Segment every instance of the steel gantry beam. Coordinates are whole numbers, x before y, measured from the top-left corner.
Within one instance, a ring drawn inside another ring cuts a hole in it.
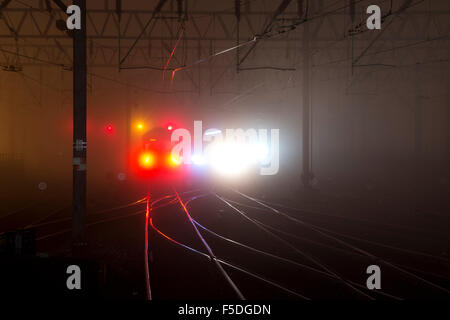
[[[260,0],[264,5],[249,7],[244,0],[240,12],[240,40],[245,41],[254,37],[273,20],[271,29],[283,28],[298,24],[291,32],[261,40],[258,46],[239,69],[243,71],[266,69],[282,71],[291,71],[302,68],[302,22],[309,25],[312,73],[325,77],[334,70],[348,66],[349,59],[348,50],[349,30],[366,17],[364,1],[353,1],[359,5],[351,13],[342,5],[350,2],[323,1],[309,2],[314,6],[308,7],[308,19],[304,22],[306,12],[305,1],[282,1],[282,13],[278,2]],[[173,48],[180,25],[180,8],[172,8],[174,1],[169,1],[146,30],[145,25],[155,11],[124,8],[120,7],[120,47],[118,46],[119,14],[112,1],[96,1],[100,6],[88,9],[86,14],[88,67],[118,67],[119,50],[123,55],[142,32],[142,38],[121,67],[134,69],[138,68],[161,71]],[[390,17],[387,21],[394,20],[389,27],[389,32],[384,32],[380,38],[378,32],[365,32],[353,34],[355,56],[361,55],[361,60],[355,68],[365,68],[372,65],[389,66],[423,61],[426,54],[436,60],[443,59],[448,53],[449,41],[447,32],[450,28],[450,11],[440,8],[427,9],[427,5],[418,5],[401,13],[398,17]],[[55,26],[66,17],[58,7],[45,7],[37,1],[28,1],[29,6],[20,5],[21,1],[14,1],[3,9],[3,16],[0,20],[0,65],[9,70],[28,65],[52,65],[71,70],[73,62],[70,54],[72,46],[71,40],[62,29]],[[215,75],[229,74],[223,70],[236,67],[236,61],[231,61],[224,55],[211,61],[204,58],[236,45],[237,22],[234,1],[229,0],[230,10],[211,11],[202,5],[181,8],[185,20],[183,38],[167,70],[172,70],[200,59],[211,62],[197,65],[183,72],[189,82],[196,82],[193,88],[199,88],[198,77],[192,75],[206,68],[213,69]],[[383,7],[383,12],[387,12],[388,8]],[[401,49],[402,55],[395,54]],[[330,7],[328,3],[338,3]],[[153,7],[155,2],[148,7]]]
[[[19,38],[24,39],[64,39],[68,36],[55,26],[57,20],[65,20],[65,16],[59,8],[52,8],[48,10],[31,7],[14,7],[10,5],[2,10],[2,13],[8,17]],[[121,12],[121,40],[135,40],[139,34],[143,33],[143,39],[172,41],[178,27],[177,22],[180,16],[175,12],[161,10],[160,14],[155,17],[155,22],[145,31],[145,23],[153,14],[153,10],[123,10]],[[235,41],[236,22],[234,10],[218,12],[196,10],[187,12],[187,19],[185,39],[193,41],[211,40],[226,41]],[[408,33],[402,32],[391,32],[386,36],[392,40],[414,40],[422,37],[423,31],[418,25],[432,23],[437,29],[448,30],[450,17],[450,11],[430,11],[416,10],[403,15],[401,23],[408,28]],[[103,8],[87,10],[87,39],[104,40],[118,39],[118,20],[116,9]],[[335,12],[331,12],[322,16],[318,15],[311,31],[315,41],[332,41],[341,39],[346,28],[342,28],[343,20],[346,26],[351,26],[345,10]],[[248,11],[242,10],[241,15],[240,30],[243,37],[250,38],[256,34],[258,29],[263,29],[268,26],[261,23],[267,19],[286,24],[290,21],[298,21],[298,12],[293,10],[281,12],[282,16],[279,21],[272,11]],[[14,39],[15,37],[7,26],[4,19],[0,19],[0,39]],[[301,36],[299,32],[292,40],[300,40]],[[270,41],[279,41],[277,37]],[[414,28],[408,27],[415,24]]]
[[[70,60],[65,52],[70,52],[71,41],[64,33],[60,32],[54,36],[49,35],[51,29],[50,24],[35,30],[41,30],[41,35],[23,35],[23,18],[14,25],[17,36],[4,26],[0,30],[0,49],[6,50],[0,52],[0,62],[6,63],[13,58],[7,51],[14,51],[24,56],[30,56],[37,59],[49,59],[54,62],[68,64]],[[417,26],[412,18],[398,20],[395,25],[391,26],[392,32],[384,35],[377,43],[377,47],[372,49],[381,49],[379,44],[383,44],[387,47],[394,47],[399,44],[406,45],[440,36],[446,37],[444,30],[450,30],[449,22],[450,16],[441,14],[426,16],[422,21],[417,20]],[[320,55],[329,59],[324,62],[345,59],[347,53],[344,47],[338,51],[340,41],[344,42],[342,33],[337,32],[339,23],[329,17],[325,17],[315,22],[310,29],[313,41],[312,48],[320,51]],[[90,65],[112,66],[117,65],[117,45],[106,40],[116,37],[106,35],[106,28],[95,29],[93,26],[90,30],[91,35],[88,39],[88,52]],[[155,53],[162,59],[166,53],[165,47],[170,45],[173,39],[169,32],[177,32],[174,26],[173,30],[167,29],[167,35],[159,33],[145,39],[135,49],[127,61],[129,66],[148,65],[155,57]],[[215,40],[209,36],[207,27],[203,35],[189,36],[190,32],[186,31],[183,45],[189,50],[189,54],[193,60],[200,59],[199,52],[204,56],[210,53],[210,48],[225,48],[234,46],[235,37],[226,37],[226,31],[223,37],[215,36]],[[288,43],[293,43],[292,48],[296,48],[300,42],[300,34],[294,30],[288,37],[279,37],[268,40],[264,40],[265,48],[284,50],[288,47]],[[363,47],[372,41],[372,36],[367,33],[355,37],[355,46]],[[134,38],[130,35],[124,35],[128,32],[125,27],[122,42],[122,48],[126,49],[130,45],[125,40]],[[326,40],[319,40],[317,35],[325,32],[325,30],[334,30],[328,34],[335,34]],[[415,35],[411,36],[410,30],[415,30]],[[21,59],[28,64],[34,62]],[[158,47],[163,48],[162,53],[158,51]],[[168,28],[166,24],[161,24],[164,28]],[[264,50],[258,51],[263,54]]]

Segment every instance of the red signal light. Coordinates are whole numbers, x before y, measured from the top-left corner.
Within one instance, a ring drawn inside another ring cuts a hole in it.
[[[168,131],[172,131],[173,130],[173,126],[171,125],[170,124],[167,128]]]
[[[105,127],[107,133],[112,134],[114,131],[114,129],[112,125],[110,124],[109,123],[106,127],[106,129]]]

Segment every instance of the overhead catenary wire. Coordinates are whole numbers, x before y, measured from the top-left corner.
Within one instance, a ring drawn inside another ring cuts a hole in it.
[[[254,35],[252,39],[229,48],[225,49],[213,54],[203,58],[198,59],[191,64],[177,67],[172,70],[172,82],[174,78],[176,73],[176,72],[190,68],[195,66],[201,63],[206,62],[213,58],[223,54],[257,42],[261,40],[268,39],[279,36],[287,32],[295,30],[300,24],[308,22],[316,19],[345,9],[351,5],[347,5],[331,10],[322,14],[310,17],[304,19],[299,22],[283,27],[283,30],[279,30],[273,34],[271,29],[260,35]],[[287,71],[293,71],[292,68],[279,68],[280,70]],[[142,68],[155,69],[159,69],[161,68],[148,67],[144,66]],[[360,0],[354,3],[358,3],[367,0]],[[132,67],[138,69],[142,67]],[[333,3],[331,6],[337,3]]]
[[[419,4],[425,1],[426,0],[420,0],[416,3],[413,5],[410,4],[411,1],[407,0],[400,9],[396,10],[398,11],[394,13],[394,16],[381,31],[375,37],[365,49],[352,61],[352,65],[355,66],[359,61],[367,52],[382,35],[388,30],[391,25],[395,20],[396,16],[397,17],[407,9]],[[389,12],[387,16],[391,16],[392,12]],[[391,4],[392,6],[392,1]]]
[[[275,32],[269,29],[265,33],[261,34],[254,35],[252,39],[235,46],[228,48],[203,58],[197,60],[191,64],[183,66],[176,68],[172,71],[172,81],[175,76],[176,72],[190,68],[195,66],[201,63],[206,62],[213,58],[223,54],[257,42],[261,40],[269,39],[283,35],[284,33],[296,30],[297,27],[304,23],[307,23],[311,21],[348,8],[351,4],[346,5],[342,6],[318,15],[308,17],[290,25],[286,26]],[[366,0],[355,0],[355,5]],[[285,70],[288,71],[293,71],[291,70]],[[331,4],[334,5],[335,3]]]
[[[394,18],[397,17],[407,9],[414,7],[426,0],[420,0],[414,3],[407,3],[407,0],[400,9],[394,12],[392,10],[392,0],[390,2],[390,9],[388,13],[382,17],[382,21],[391,16],[394,15]],[[327,50],[332,46],[346,39],[350,34],[353,40],[353,34],[350,30],[342,38],[337,40],[333,42],[325,48],[317,49],[313,54],[313,55],[322,50]],[[385,29],[387,29],[394,19],[388,22],[388,26],[381,31],[381,33],[377,34],[375,41],[372,42],[361,55],[358,60],[363,57],[361,56],[367,55],[366,52],[372,45],[381,35]],[[360,34],[368,31],[370,29],[365,29],[360,31],[356,34]],[[343,61],[353,60],[353,57],[349,57]],[[362,65],[354,65],[354,62],[352,62],[353,67],[359,67]],[[313,67],[317,66],[321,65],[313,65]],[[362,23],[358,24],[362,26]],[[323,65],[328,64],[327,62]],[[335,63],[334,61],[330,63]]]
[[[169,65],[171,60],[174,55],[179,43],[183,36],[185,31],[185,28],[184,21],[183,21],[180,27],[178,36],[174,46],[167,60],[163,69],[163,73],[162,77],[164,81],[165,77],[165,72],[167,69]]]
[[[367,0],[356,0],[351,3],[346,5],[341,6],[332,10],[327,11],[321,14],[315,15],[291,25],[290,24],[291,29],[287,31],[295,30],[297,26],[302,24],[325,16],[345,9],[353,5],[354,5]],[[226,52],[236,49],[236,47],[232,47],[223,51],[206,58],[198,60],[191,65],[178,67],[179,68],[173,68],[173,72],[172,76],[178,71],[182,70],[186,68],[208,60],[213,57]],[[390,11],[386,17],[392,15],[396,15],[414,6],[423,2],[425,0],[419,0],[418,2],[410,4],[407,0],[400,9],[395,12]],[[139,67],[122,67],[129,69],[137,69],[141,68],[146,69],[163,70],[165,69],[161,67],[145,66]],[[256,40],[260,40],[261,35],[255,35],[254,39],[250,40],[250,43]],[[164,4],[162,0],[161,0],[157,7]],[[335,5],[338,1],[326,7],[327,8]],[[270,38],[273,36],[268,36],[264,38]],[[287,71],[291,71],[289,67]],[[154,12],[157,12],[156,8]],[[333,61],[329,63],[334,63]],[[342,39],[337,41],[344,40]],[[344,61],[349,59],[345,59]]]
[[[121,50],[120,43],[121,43],[120,38],[120,34],[119,32],[118,41],[119,46],[118,49],[118,62],[119,66],[118,70],[125,69],[144,69],[159,70],[163,70],[163,68],[155,66],[143,66],[135,67],[127,66],[123,67],[121,64],[121,58],[120,54]],[[121,1],[117,0],[116,5],[117,6],[116,11],[119,16],[118,19],[119,19],[118,24],[118,28],[120,33],[120,25],[121,5]],[[40,10],[36,8],[19,0],[14,0],[17,2],[31,9]],[[47,13],[52,19],[53,17],[53,13],[49,7],[50,11],[44,12]],[[70,59],[70,57],[68,57],[66,52],[64,51],[62,47],[58,46],[60,50],[66,55],[66,57]],[[56,45],[57,44],[58,45],[58,43],[55,38]],[[67,10],[63,9],[64,13]],[[102,47],[101,43],[99,46]]]
[[[324,12],[324,13],[309,17],[305,20],[295,23],[291,25],[289,30],[280,31],[278,34],[270,35],[264,35],[266,39],[282,34],[288,31],[295,30],[298,25],[305,23],[348,8],[351,5],[349,4]],[[206,61],[214,57],[232,50],[237,49],[236,45],[235,47],[229,48],[205,58],[200,59],[196,61],[192,64],[183,66],[176,68],[168,68],[165,70],[172,70],[172,81],[176,72],[180,71]],[[164,70],[165,68],[156,67],[152,66],[139,66],[135,67],[122,67],[128,69],[145,69]],[[146,91],[150,91],[155,92],[162,94],[170,94],[175,93],[172,91],[165,91],[151,90],[147,88],[141,88],[133,85],[134,88]],[[347,61],[352,58],[347,58],[339,60],[332,61],[322,64],[312,66],[315,67],[335,63]],[[259,39],[262,35],[257,35],[251,40],[245,43],[240,44],[240,46],[249,44]],[[397,47],[398,48],[391,48],[387,50],[388,51],[411,46],[422,43],[423,42],[419,42],[410,45]],[[406,9],[414,6],[424,1],[420,0],[421,1],[406,6]],[[380,51],[370,54],[366,54],[366,56],[385,52],[385,51]],[[354,1],[354,4],[357,4],[367,0],[360,0],[358,1]],[[439,39],[427,39],[425,42],[437,40]],[[90,75],[95,76],[101,78],[101,75],[92,74]],[[108,78],[107,80],[118,82],[117,80]],[[58,65],[65,67],[63,64],[58,64],[54,63],[54,65]],[[40,59],[42,63],[48,63],[48,61],[44,61]],[[292,68],[287,68],[286,71],[294,71],[290,69]],[[336,4],[337,2],[329,6],[330,7]],[[390,14],[397,14],[395,12]],[[445,39],[448,36],[444,36]],[[31,57],[25,56],[23,56],[29,58]],[[178,91],[181,92],[186,92],[184,91]],[[38,61],[37,59],[34,60]]]
[[[156,15],[160,12],[162,8],[167,1],[168,0],[159,0],[159,1],[154,10],[152,13],[152,15],[145,25],[142,29],[140,33],[131,46],[125,55],[121,60],[119,57],[120,61],[119,68],[124,62],[130,54],[138,42],[142,37],[145,33],[148,27],[154,19]]]
[[[156,93],[160,94],[188,93],[192,91],[183,90],[171,90],[165,91],[147,88],[132,84],[123,82],[119,80],[88,71],[87,74],[94,77],[108,81],[110,81],[118,84],[124,86],[143,91]],[[0,47],[0,52],[16,55],[16,54],[22,57],[35,61],[45,64],[47,64],[55,66],[60,67],[66,70],[71,70],[71,67],[61,63],[54,63],[54,62],[34,57],[4,49]],[[163,70],[162,68],[157,70]],[[135,67],[138,68],[140,67]]]
[[[423,40],[418,41],[407,44],[389,48],[390,49],[384,49],[364,54],[366,55],[364,56],[369,56],[376,55],[388,52],[395,51],[395,50],[408,48],[422,44],[430,42],[442,40],[450,38],[450,34],[446,35],[440,36],[430,38]],[[330,61],[319,64],[312,65],[313,67],[317,67],[324,66],[337,63],[345,62],[351,60],[351,57],[347,57],[349,58],[344,58]]]

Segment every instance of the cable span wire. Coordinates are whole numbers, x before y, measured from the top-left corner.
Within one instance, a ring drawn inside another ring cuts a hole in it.
[[[238,271],[239,271],[268,284],[298,297],[305,300],[310,300],[310,298],[284,287],[255,273],[248,271],[243,268],[233,264],[223,259],[216,258],[218,262]],[[156,227],[153,223],[153,219],[154,218],[150,217],[150,225],[160,236],[164,238],[170,242],[175,244],[183,248],[193,252],[210,260],[211,259],[209,255],[205,253],[188,246],[172,238],[165,234]]]
[[[245,300],[245,298],[239,289],[227,273],[223,268],[221,264],[217,261],[216,257],[210,247],[202,236],[197,227],[193,221],[185,205],[181,199],[175,188],[174,187],[174,191],[178,200],[184,211],[187,217],[194,229],[197,235],[203,244],[207,251],[211,259],[216,266],[219,271],[234,291],[240,300]]]
[[[329,45],[323,48],[319,48],[312,54],[314,55],[318,53],[320,51],[326,50],[338,43],[343,41],[347,39],[350,36],[351,30],[348,30],[343,37],[335,41],[334,41]],[[395,18],[398,14],[402,13],[397,11],[393,13],[390,9],[389,13],[380,18],[383,20],[393,15],[394,15]],[[421,1],[414,3],[404,9],[408,9],[414,7],[423,2],[425,0],[421,0]],[[370,31],[369,29],[364,29],[366,30],[361,30],[355,34],[353,36],[361,34]],[[360,25],[364,24],[363,23],[362,21],[359,25]],[[391,2],[391,7],[392,5],[392,0]],[[386,0],[382,1],[385,2]]]
[[[369,299],[374,301],[373,297],[360,290],[354,286],[345,279],[333,271],[328,267],[311,256],[306,254],[294,246],[289,242],[267,229],[259,224],[253,219],[249,217],[242,211],[237,208],[228,202],[218,194],[214,193],[216,197],[222,201],[241,215],[246,219],[265,232],[285,245],[305,258],[309,260],[315,264],[319,266],[327,272],[334,276],[338,278],[347,286],[356,292]]]
[[[166,71],[178,45],[184,34],[185,30],[184,21],[180,28],[178,37],[174,46],[168,58],[164,67],[163,72],[162,78],[164,81],[165,77],[165,71]]]
[[[260,35],[254,35],[253,38],[236,46],[231,47],[218,52],[204,58],[199,59],[191,64],[186,66],[182,66],[173,70],[172,73],[172,81],[176,72],[186,69],[207,61],[217,56],[240,48],[247,45],[251,44],[255,44],[259,41],[276,37],[281,35],[285,33],[296,29],[300,24],[306,23],[310,21],[339,11],[349,7],[349,4],[341,7],[328,11],[322,14],[306,18],[299,22],[298,22],[286,27],[290,27],[290,29],[284,31],[282,30],[277,33],[271,34],[271,30]],[[367,0],[360,0],[354,3],[359,3]]]
[[[225,237],[205,227],[199,223],[193,218],[194,223],[198,226],[212,235],[225,241],[235,245],[266,256],[272,258],[288,263],[292,264],[297,266],[320,274],[329,278],[335,279],[340,281],[340,279],[335,277],[335,276],[328,273],[301,263],[285,258],[278,256],[262,250],[260,250],[242,243]],[[381,295],[383,295],[393,299],[399,300],[403,300],[402,298],[389,294],[379,290],[376,291]],[[350,283],[363,289],[367,289],[365,287],[353,281],[349,280]],[[190,203],[193,199],[186,202],[186,207]],[[356,253],[350,252],[353,254],[358,254]]]
[[[290,220],[300,224],[320,234],[354,250],[363,254],[371,258],[376,261],[383,263],[401,272],[432,287],[438,289],[447,293],[450,293],[450,290],[443,287],[425,279],[396,265],[388,261],[374,255],[365,250],[333,236],[328,233],[329,231],[328,229],[322,228],[316,226],[295,218],[266,204],[239,191],[233,189],[233,191],[248,199],[253,201],[269,209],[273,212],[282,216]]]
[[[167,1],[168,0],[159,0],[159,1],[152,13],[152,15],[143,28],[123,58],[120,58],[119,68],[121,66],[130,54],[138,42],[142,37],[145,33],[148,27],[154,19],[156,15],[160,12],[162,8]]]
[[[165,94],[184,93],[191,91],[174,90],[168,91],[163,91],[155,89],[146,88],[131,84],[125,83],[121,81],[116,79],[103,76],[99,74],[87,71],[87,74],[94,77],[116,83],[120,85],[132,88],[143,91],[149,92],[153,92],[159,94]],[[51,61],[38,58],[4,49],[0,47],[0,51],[8,54],[15,55],[39,62],[43,64],[47,64],[57,66],[67,70],[71,70],[71,67],[61,63],[56,63]]]
[[[394,47],[388,49],[384,49],[365,54],[366,58],[368,56],[377,55],[379,54],[397,50],[398,49],[402,49],[418,45],[429,42],[442,40],[450,38],[450,34],[445,35],[432,38],[427,38],[427,39],[414,42],[407,44]],[[334,60],[319,64],[312,65],[312,67],[317,67],[338,63],[345,62],[351,60],[351,56],[350,58],[345,58],[337,60]]]

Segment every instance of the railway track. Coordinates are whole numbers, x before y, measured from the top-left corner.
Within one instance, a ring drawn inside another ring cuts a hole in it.
[[[408,233],[397,234],[403,242],[395,241],[396,225],[383,229],[378,225],[365,222],[339,219],[305,212],[296,216],[297,209],[283,210],[242,193],[230,190],[218,192],[207,192],[181,198],[175,203],[176,194],[167,197],[177,209],[162,213],[152,209],[149,214],[149,226],[162,238],[173,245],[203,257],[207,260],[219,262],[230,275],[237,287],[242,288],[242,295],[251,298],[263,298],[268,297],[313,299],[320,298],[397,299],[439,297],[449,297],[449,261],[443,257],[411,248],[403,248],[396,243],[408,243]],[[373,263],[381,266],[383,273],[383,290],[368,290],[366,286],[366,268]],[[194,239],[197,231],[214,253],[214,257]],[[264,292],[252,289],[255,278],[264,284]],[[195,227],[187,228],[189,216]],[[396,230],[405,231],[401,225]],[[362,232],[359,237],[354,233]],[[230,294],[229,298],[237,297]],[[334,220],[343,220],[338,223]]]
[[[145,264],[141,275],[145,278],[145,289],[140,297],[150,299],[298,299],[302,300],[329,299],[399,300],[413,298],[448,298],[450,285],[450,261],[431,247],[417,245],[416,235],[428,235],[427,242],[440,241],[446,236],[436,233],[432,239],[429,230],[417,230],[403,226],[389,225],[327,215],[323,213],[309,212],[261,200],[232,189],[213,190],[209,189],[196,189],[180,192],[174,189],[159,197],[150,194],[135,201],[108,208],[100,208],[87,215],[87,231],[97,226],[96,232],[108,233],[112,238],[119,232],[139,234],[139,226],[145,221],[145,231],[142,236]],[[44,248],[53,246],[64,239],[70,241],[71,223],[69,207],[61,207],[50,211],[45,215],[24,220],[27,211],[18,211],[23,229],[35,228],[39,246]],[[380,265],[382,272],[382,290],[368,290],[366,286],[366,268],[373,264]],[[139,278],[140,268],[134,265],[127,270]],[[133,224],[129,225],[131,217],[138,217]],[[13,213],[2,220],[14,219]]]

